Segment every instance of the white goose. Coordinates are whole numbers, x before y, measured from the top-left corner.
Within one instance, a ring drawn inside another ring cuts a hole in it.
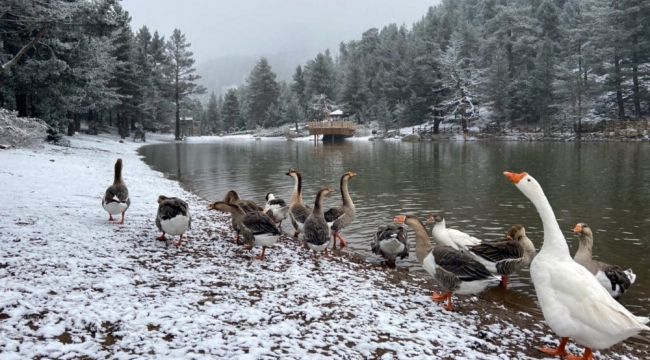
[[[547,323],[556,334],[562,338],[558,348],[541,348],[540,351],[553,356],[561,356],[567,359],[593,359],[593,349],[604,349],[635,335],[642,331],[650,331],[649,327],[645,325],[650,319],[636,316],[611,297],[590,272],[571,258],[566,240],[560,229],[552,209],[539,183],[531,176],[524,172],[518,173],[504,172],[505,176],[533,203],[539,214],[543,223],[544,239],[541,249],[530,265],[530,275],[535,288],[539,304]],[[569,338],[586,347],[584,354],[581,358],[570,355],[565,348]]]
[[[481,244],[482,240],[479,239],[459,230],[447,228],[443,214],[433,214],[428,217],[428,223],[433,223],[431,234],[434,240],[440,243],[443,243],[456,249],[463,249],[469,246]]]

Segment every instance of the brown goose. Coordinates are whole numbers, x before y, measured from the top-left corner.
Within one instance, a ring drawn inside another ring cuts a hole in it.
[[[609,292],[612,297],[617,298],[621,296],[624,292],[628,290],[635,281],[636,277],[631,268],[626,270],[616,265],[612,265],[592,259],[593,239],[593,235],[592,231],[588,225],[584,223],[579,223],[575,226],[574,231],[579,237],[579,247],[573,259],[592,273],[603,287]]]
[[[239,205],[235,204],[231,204],[221,201],[219,201],[209,205],[209,209],[230,213],[233,219],[235,229],[238,237],[242,236],[244,244],[250,248],[254,246],[262,246],[262,254],[256,257],[262,261],[265,257],[265,252],[266,248],[274,245],[278,240],[281,234],[280,231],[269,216],[262,212],[255,212],[245,213]]]
[[[371,245],[371,249],[373,253],[383,256],[390,267],[395,267],[396,256],[402,259],[408,256],[409,251],[407,233],[403,226],[392,223],[390,224],[380,226],[378,230],[374,235]]]
[[[112,185],[108,187],[102,200],[102,206],[109,214],[109,221],[114,222],[113,215],[121,214],[121,219],[119,224],[123,224],[125,220],[125,213],[130,205],[130,199],[127,187],[122,178],[122,170],[123,166],[122,159],[117,159],[114,169],[114,181]]]
[[[436,279],[443,289],[445,293],[432,295],[432,299],[437,302],[447,301],[445,308],[451,312],[454,308],[452,301],[452,293],[467,295],[480,293],[489,287],[498,285],[501,280],[500,276],[492,275],[485,267],[466,252],[457,250],[450,246],[442,245],[432,246],[431,241],[424,225],[418,218],[412,215],[399,215],[394,218],[394,222],[399,225],[405,224],[415,231],[416,241],[416,254],[418,261],[429,274]]]
[[[324,251],[325,256],[327,256],[327,247],[330,241],[330,229],[325,219],[322,206],[324,198],[336,192],[334,189],[328,188],[322,188],[317,194],[313,211],[306,220],[303,227],[304,235],[304,240],[307,246],[315,252]]]
[[[302,196],[302,176],[298,171],[292,168],[286,174],[294,179],[294,188],[289,207],[289,215],[295,230],[294,237],[298,237],[299,233],[303,231],[304,224],[312,211],[309,207],[304,204]]]
[[[349,171],[342,176],[340,180],[340,187],[343,204],[339,207],[330,208],[324,215],[326,220],[332,231],[333,245],[334,250],[336,247],[336,239],[338,238],[342,247],[347,246],[347,240],[340,235],[340,231],[345,227],[354,221],[356,213],[355,207],[348,190],[348,186],[349,180],[357,176],[357,173]]]
[[[179,235],[179,240],[176,244],[176,246],[180,246],[182,242],[184,233],[191,228],[191,217],[188,204],[184,201],[175,197],[168,197],[160,195],[158,199],[158,203],[159,205],[156,218],[156,226],[162,233],[158,240],[167,241],[165,234],[174,235]]]
[[[502,280],[501,285],[507,289],[509,279],[509,275],[524,267],[528,267],[536,253],[536,250],[531,240],[527,237],[525,229],[522,225],[517,224],[512,226],[507,233],[505,240],[493,241],[485,241],[478,245],[470,246],[467,248],[472,255],[492,273],[502,275]]]
[[[227,203],[235,204],[239,206],[244,212],[248,213],[252,212],[263,211],[263,208],[258,206],[254,201],[241,199],[236,191],[230,189],[226,195],[223,201]]]

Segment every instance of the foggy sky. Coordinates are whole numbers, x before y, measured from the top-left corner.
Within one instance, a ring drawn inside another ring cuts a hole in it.
[[[327,48],[336,53],[340,42],[360,38],[363,31],[374,26],[380,28],[391,23],[404,24],[408,27],[425,15],[429,6],[437,4],[440,0],[123,0],[122,5],[132,17],[132,27],[134,31],[146,24],[151,32],[157,30],[168,38],[174,28],[179,28],[187,37],[198,63],[227,55],[261,55],[279,53],[290,53],[315,55]]]

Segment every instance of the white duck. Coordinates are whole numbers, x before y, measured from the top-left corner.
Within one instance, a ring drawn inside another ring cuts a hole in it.
[[[650,320],[646,317],[637,317],[610,296],[590,272],[571,258],[566,240],[560,229],[553,211],[539,183],[531,176],[524,172],[518,173],[504,172],[505,176],[533,203],[539,214],[543,223],[544,239],[541,249],[530,265],[530,275],[536,291],[539,304],[547,323],[556,334],[562,338],[559,348],[541,348],[540,351],[550,355],[561,356],[567,359],[593,359],[593,349],[604,349],[635,335],[642,331],[650,331],[649,327],[644,325]],[[586,347],[582,358],[569,355],[565,348],[569,338]]]
[[[632,269],[624,269],[619,266],[609,264],[592,259],[593,239],[593,234],[591,229],[586,223],[579,223],[575,226],[574,231],[579,237],[579,248],[574,256],[574,260],[589,270],[598,280],[605,289],[607,289],[612,297],[617,298],[630,288],[637,278]]]
[[[463,249],[467,247],[480,244],[483,241],[479,239],[461,231],[454,229],[450,229],[446,227],[446,223],[443,214],[433,214],[428,217],[428,223],[433,223],[431,234],[434,240],[440,243],[443,243],[456,249]]]

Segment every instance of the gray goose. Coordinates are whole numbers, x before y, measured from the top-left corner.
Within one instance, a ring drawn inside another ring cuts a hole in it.
[[[452,297],[453,293],[464,295],[480,293],[489,287],[498,285],[501,280],[500,276],[493,275],[480,263],[467,253],[446,245],[439,245],[433,246],[424,225],[418,218],[412,215],[399,215],[394,218],[394,222],[399,225],[405,224],[414,230],[416,238],[416,254],[418,261],[423,267],[440,284],[444,292],[440,294],[434,293],[431,298],[437,302],[447,301],[444,307],[446,310],[453,311]]]
[[[119,224],[123,224],[125,220],[125,213],[130,205],[130,199],[127,187],[122,178],[122,170],[123,166],[122,159],[117,159],[114,168],[114,183],[106,189],[104,197],[102,199],[102,206],[109,214],[109,222],[114,222],[113,215],[121,214],[121,219]]]
[[[631,268],[626,270],[616,265],[612,265],[592,259],[593,239],[593,234],[591,229],[586,223],[579,223],[575,226],[574,231],[579,237],[579,247],[573,259],[592,273],[603,287],[607,290],[612,297],[616,299],[620,297],[624,292],[628,290],[637,278]]]
[[[330,229],[325,219],[323,211],[323,199],[331,194],[335,193],[335,190],[328,188],[322,188],[317,194],[313,211],[305,221],[303,230],[304,232],[304,241],[307,246],[315,252],[324,251],[325,256],[328,256],[327,249],[330,240]]]
[[[158,199],[158,203],[159,205],[155,222],[157,227],[162,233],[162,235],[156,239],[163,241],[167,240],[165,233],[174,236],[179,234],[179,240],[176,244],[176,246],[180,246],[183,240],[183,235],[187,230],[191,228],[191,217],[188,204],[183,200],[176,197],[168,197],[160,195]]]
[[[313,211],[310,208],[304,204],[302,196],[302,176],[298,171],[292,168],[286,174],[294,179],[294,187],[289,207],[289,214],[293,226],[295,230],[294,237],[297,237],[303,231],[304,223]]]
[[[265,257],[265,252],[266,248],[274,245],[280,237],[281,233],[271,218],[263,212],[255,212],[245,213],[239,205],[235,204],[230,204],[222,201],[218,201],[209,205],[209,209],[230,213],[233,219],[235,231],[237,232],[237,237],[242,237],[244,245],[250,248],[254,246],[262,246],[262,254],[256,258],[262,261]]]
[[[511,227],[506,235],[506,239],[495,241],[485,241],[480,244],[467,247],[468,251],[493,274],[498,274],[502,276],[502,280],[501,285],[506,289],[509,281],[509,275],[517,271],[522,268],[529,266],[536,253],[536,250],[531,240],[527,237],[525,229],[522,225],[516,224]]]
[[[277,198],[273,195],[275,194],[269,192],[266,196],[266,203],[263,210],[268,216],[272,218],[279,228],[281,228],[282,221],[288,217],[289,207],[283,199]]]
[[[254,201],[241,199],[236,191],[230,189],[226,195],[223,201],[227,203],[235,204],[239,206],[244,212],[248,213],[252,212],[263,211],[263,208],[259,207]]]
[[[371,245],[371,249],[373,253],[383,256],[386,259],[389,266],[395,267],[395,261],[398,256],[402,259],[408,257],[409,250],[407,233],[403,226],[392,223],[390,224],[380,226],[378,230],[374,235]]]
[[[324,215],[326,220],[332,231],[333,245],[334,250],[336,247],[336,239],[339,239],[341,247],[347,246],[347,240],[340,235],[340,231],[345,227],[354,221],[356,214],[356,210],[349,193],[348,186],[349,180],[357,176],[357,173],[348,170],[340,179],[340,187],[343,204],[339,207],[330,208]]]

